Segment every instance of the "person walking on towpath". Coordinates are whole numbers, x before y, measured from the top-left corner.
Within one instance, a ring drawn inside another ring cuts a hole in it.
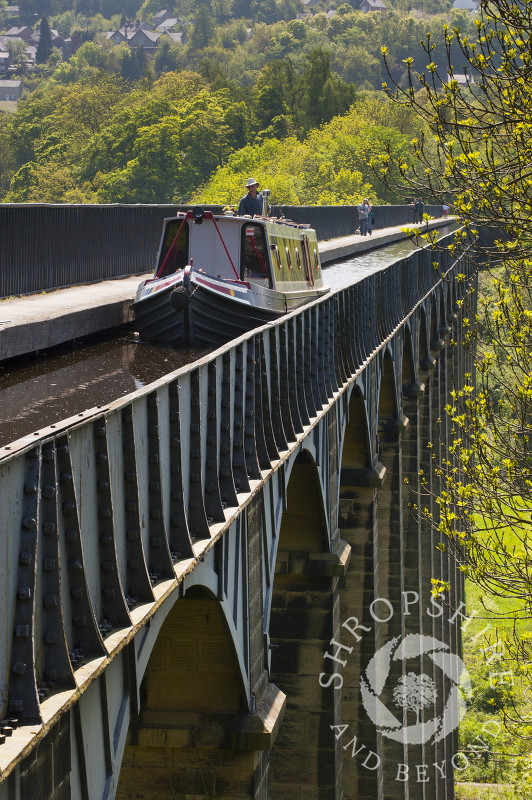
[[[415,201],[414,208],[414,223],[421,223],[423,220],[423,215],[424,205],[420,197]]]
[[[369,232],[370,236],[372,234],[370,217],[371,211],[371,207],[367,198],[366,197],[358,207],[357,207],[359,224],[360,230],[360,234],[364,236]]]
[[[248,191],[248,193],[242,197],[239,203],[237,214],[239,216],[250,215],[252,218],[254,215],[263,216],[263,198],[262,194],[258,192],[258,181],[253,178],[249,178],[246,184]]]

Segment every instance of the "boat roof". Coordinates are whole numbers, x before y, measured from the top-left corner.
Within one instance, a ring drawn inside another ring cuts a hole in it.
[[[216,220],[224,220],[233,219],[240,222],[267,223],[286,226],[292,228],[304,230],[313,230],[311,223],[298,223],[288,219],[281,217],[256,216],[252,217],[248,215],[240,216],[230,213],[215,213],[209,211],[207,219],[211,216]],[[190,211],[178,211],[176,217],[166,218],[165,222],[175,218],[182,219],[190,215]]]

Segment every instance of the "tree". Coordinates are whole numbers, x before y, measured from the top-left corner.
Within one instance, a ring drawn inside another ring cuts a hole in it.
[[[463,299],[466,339],[475,360],[477,380],[472,373],[466,386],[455,388],[448,410],[455,436],[450,455],[434,454],[435,497],[428,493],[421,512],[442,535],[442,547],[454,547],[461,569],[489,594],[503,597],[516,623],[516,639],[502,648],[529,662],[531,654],[530,640],[519,626],[528,624],[532,591],[532,540],[530,536],[532,500],[532,225],[532,55],[529,44],[532,27],[532,7],[528,4],[496,0],[481,4],[476,36],[470,38],[457,28],[444,30],[446,60],[438,65],[433,58],[437,46],[429,34],[424,44],[426,71],[416,76],[412,59],[407,59],[408,81],[404,89],[396,83],[392,91],[397,101],[413,108],[430,127],[431,137],[417,136],[412,141],[415,168],[400,160],[396,177],[405,192],[450,202],[464,225],[453,250],[470,243],[482,270],[483,293],[478,314]],[[389,181],[395,169],[389,154],[373,166]],[[465,67],[460,74],[452,66],[457,46]]]
[[[139,76],[142,77],[146,72],[148,68],[148,59],[144,47],[141,45],[135,49],[135,54]]]
[[[139,80],[141,76],[136,50],[131,50],[125,45],[120,48],[119,55],[119,61],[121,69],[121,75],[124,80],[132,82]]]
[[[4,29],[6,25],[7,21],[7,2],[4,0],[0,0],[0,29]]]
[[[330,123],[311,131],[302,142],[294,136],[286,136],[280,141],[265,136],[260,145],[247,146],[229,156],[204,187],[194,195],[195,202],[223,203],[239,201],[248,173],[254,174],[262,186],[271,189],[273,202],[287,204],[356,204],[363,197],[370,197],[372,202],[393,201],[393,196],[386,187],[371,185],[372,175],[368,163],[374,151],[388,145],[395,161],[403,161],[408,155],[408,137],[380,123],[386,112],[387,102],[367,103],[360,101],[345,116],[335,117]],[[271,123],[280,122],[280,118],[274,118]]]
[[[331,54],[323,48],[315,48],[306,55],[307,63],[303,81],[305,89],[303,104],[307,127],[313,127],[331,119],[334,115],[344,113],[355,99],[355,88],[345,83],[331,72]]]
[[[36,54],[36,63],[41,64],[47,62],[52,50],[52,39],[49,24],[46,16],[42,16],[40,24],[40,34]]]
[[[168,37],[164,36],[163,41],[159,43],[157,49],[154,60],[154,68],[156,75],[160,75],[164,72],[170,72],[178,69],[180,61],[180,53],[182,46],[171,42]]]
[[[8,187],[11,179],[16,167],[15,156],[13,151],[13,147],[11,139],[12,133],[9,115],[5,114],[0,114],[0,197]]]
[[[9,38],[6,39],[7,49],[10,55],[10,61],[14,66],[18,67],[20,71],[24,71],[27,63],[26,50],[26,45],[23,41]]]
[[[193,51],[203,49],[213,42],[215,37],[215,26],[211,7],[208,0],[203,0],[196,8],[195,18],[189,41],[189,49]]]

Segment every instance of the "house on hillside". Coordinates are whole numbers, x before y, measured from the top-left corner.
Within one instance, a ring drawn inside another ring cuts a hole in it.
[[[25,53],[28,66],[34,66],[36,63],[36,58],[37,44],[32,44],[27,46]]]
[[[164,40],[165,37],[170,39],[174,44],[184,44],[186,41],[186,35],[182,32],[163,31],[160,38],[159,37],[158,43]]]
[[[372,12],[377,12],[384,13],[386,10],[386,6],[383,0],[362,0],[358,8],[365,13]]]
[[[0,36],[0,51],[2,52],[2,56],[0,59],[0,72],[9,71],[13,69],[9,55],[9,42],[19,42],[24,46],[27,65],[31,65],[35,62],[36,46],[32,39],[28,41],[20,37],[18,37],[5,33]],[[5,67],[5,69],[2,68],[2,63]],[[6,52],[8,57],[6,58]]]
[[[105,34],[106,39],[112,41],[116,44],[126,43],[129,47],[133,49],[141,47],[149,54],[155,54],[159,40],[163,37],[168,37],[175,43],[183,43],[185,40],[183,33],[176,33],[169,31],[153,30],[146,24],[136,24],[126,23],[126,25],[115,31],[111,31]]]
[[[164,32],[168,31],[173,28],[181,22],[180,18],[174,17],[169,17],[157,26],[158,31]]]
[[[9,52],[0,44],[0,74],[5,73],[10,65],[10,56]]]
[[[140,28],[135,31],[133,35],[128,38],[127,43],[133,50],[142,46],[147,53],[155,53],[157,46],[157,42],[161,35],[161,32],[144,30]]]
[[[80,34],[74,34],[66,39],[61,49],[62,53],[63,60],[67,60],[78,50],[82,43]]]
[[[158,27],[168,19],[172,17],[174,14],[167,9],[160,9],[153,17],[153,21],[154,27]]]
[[[114,31],[110,31],[105,34],[106,39],[111,41],[118,45],[125,41],[126,41],[125,37],[120,28]]]
[[[63,48],[65,41],[59,34],[57,30],[51,29],[50,31],[52,43],[52,46],[61,49]],[[32,44],[38,45],[40,38],[40,26],[38,26],[32,36]]]
[[[23,85],[21,80],[0,80],[0,101],[16,101],[20,99],[22,91]]]
[[[117,30],[108,32],[105,35],[107,40],[111,40],[116,44],[126,43],[131,47],[137,47],[142,45],[147,51],[153,50],[156,46],[156,42],[161,33],[153,31],[152,26],[148,23],[139,23],[138,21],[134,23],[127,23]]]
[[[18,17],[20,12],[19,6],[17,5],[9,5],[6,7],[6,11],[9,17]]]
[[[28,43],[33,43],[33,32],[31,28],[27,26],[21,26],[19,27],[13,27],[8,30],[3,36],[11,38],[20,39]]]

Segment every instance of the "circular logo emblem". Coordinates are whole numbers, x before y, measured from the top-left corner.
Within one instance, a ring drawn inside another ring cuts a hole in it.
[[[472,695],[469,677],[461,658],[450,652],[449,646],[432,637],[416,634],[409,634],[404,637],[396,637],[379,649],[370,661],[361,682],[361,692],[364,708],[380,732],[389,739],[410,744],[434,743],[444,738],[457,727],[466,709],[466,700]],[[417,665],[421,656],[426,656],[448,681],[435,680],[430,675],[409,670],[408,662],[417,658]],[[405,662],[401,669],[402,675],[393,686],[390,675],[393,662]],[[438,697],[437,686],[448,685],[447,697]],[[416,720],[411,724],[404,724],[402,710],[407,711],[406,718]],[[437,699],[439,708],[444,707],[439,716],[433,716]],[[382,700],[385,695],[388,706]]]

